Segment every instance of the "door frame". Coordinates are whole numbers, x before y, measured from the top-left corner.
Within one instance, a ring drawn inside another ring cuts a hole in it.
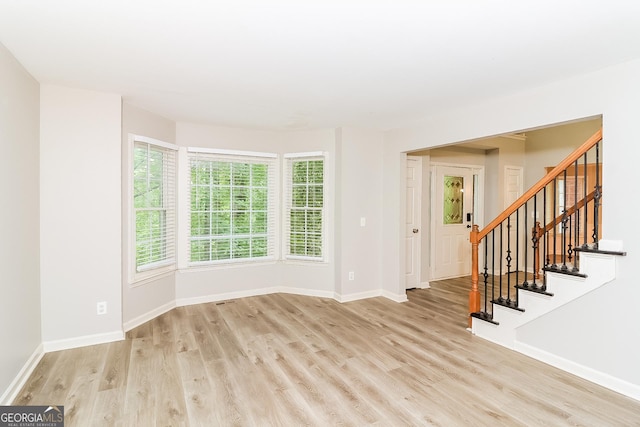
[[[434,277],[436,246],[436,242],[434,238],[436,226],[435,220],[436,216],[434,211],[436,203],[435,199],[436,193],[436,167],[456,167],[470,169],[473,176],[477,176],[477,187],[472,199],[474,204],[474,217],[472,223],[482,229],[484,225],[484,182],[485,168],[483,165],[467,164],[461,164],[442,162],[431,162],[429,171],[430,175],[430,189],[429,194],[430,216],[430,235],[429,250],[430,254],[429,267],[429,272],[430,278]],[[483,265],[483,254],[479,253],[479,260],[478,265]],[[469,257],[471,252],[469,249]]]
[[[418,228],[419,232],[413,234],[413,259],[412,261],[416,278],[415,288],[424,288],[422,281],[421,261],[422,257],[421,251],[422,245],[422,240],[421,235],[423,231],[422,228],[422,197],[423,181],[424,177],[422,176],[423,168],[423,157],[421,156],[407,155],[405,163],[405,173],[409,162],[407,161],[412,160],[417,162],[417,169],[419,169],[419,179],[414,180],[414,191],[417,196],[414,200],[414,213],[417,206],[417,214],[415,220],[418,223],[413,226]],[[407,281],[406,268],[405,271],[404,290],[413,288],[415,286],[407,287]],[[406,225],[405,227],[405,242],[407,238]],[[405,182],[405,189],[407,188],[406,181]],[[405,215],[409,213],[406,211]],[[428,281],[426,287],[428,287]]]

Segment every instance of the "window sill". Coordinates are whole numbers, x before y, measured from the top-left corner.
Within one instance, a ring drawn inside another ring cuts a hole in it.
[[[188,265],[183,268],[179,268],[178,271],[187,273],[192,272],[204,271],[211,270],[232,269],[241,268],[248,268],[264,266],[277,264],[279,260],[273,259],[267,259],[269,260],[253,261],[239,261],[222,263],[200,264],[196,264]]]
[[[321,259],[305,258],[301,257],[299,258],[286,258],[281,261],[283,264],[292,265],[318,266],[325,266],[330,264],[326,259]]]

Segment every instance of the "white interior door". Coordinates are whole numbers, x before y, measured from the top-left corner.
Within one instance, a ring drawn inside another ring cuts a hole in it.
[[[469,236],[473,219],[473,169],[465,167],[444,166],[436,165],[434,169],[434,178],[432,199],[433,207],[434,234],[433,239],[432,273],[431,280],[434,280],[471,275],[471,249],[469,241]]]
[[[418,287],[420,279],[420,254],[421,200],[422,178],[422,161],[421,157],[415,156],[407,156],[406,169],[406,215],[405,234],[406,256],[406,277],[405,284],[406,289],[410,289]]]

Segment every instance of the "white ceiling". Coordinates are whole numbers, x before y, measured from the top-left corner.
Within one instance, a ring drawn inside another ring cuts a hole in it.
[[[359,126],[387,129],[445,108],[473,102],[487,96],[502,95],[640,57],[640,0],[293,0],[96,0],[0,0],[0,43],[4,44],[39,82],[120,93],[127,102],[175,120],[267,129],[301,129],[344,126]]]

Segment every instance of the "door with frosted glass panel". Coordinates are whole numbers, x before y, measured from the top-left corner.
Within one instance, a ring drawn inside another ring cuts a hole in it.
[[[434,226],[434,255],[432,259],[432,276],[434,280],[469,275],[471,271],[469,234],[473,220],[473,172],[472,168],[445,166],[435,166],[435,175],[434,186],[435,193],[433,210]]]

